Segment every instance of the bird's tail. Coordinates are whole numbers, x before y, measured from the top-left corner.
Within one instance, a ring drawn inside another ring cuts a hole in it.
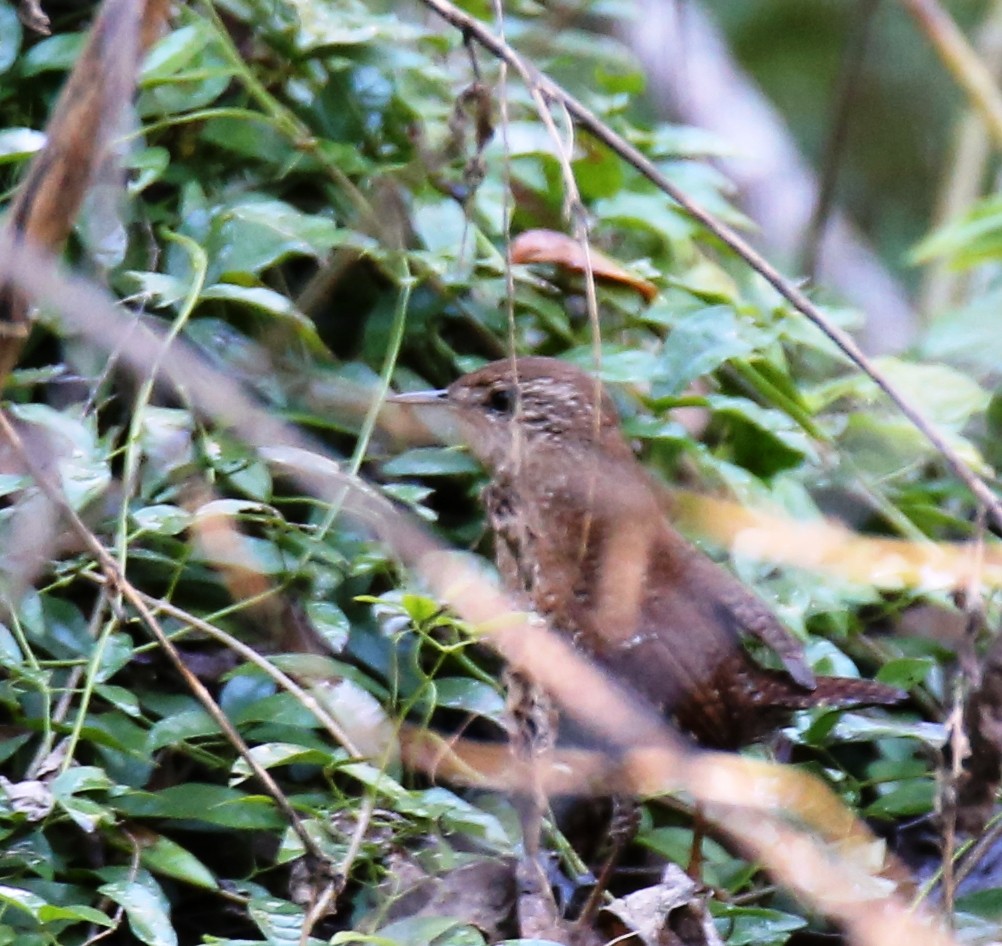
[[[798,693],[790,693],[790,700],[786,705],[792,709],[805,708],[821,705],[840,707],[860,705],[888,705],[900,702],[907,697],[907,693],[898,688],[874,681],[852,678],[822,676],[817,678],[815,688]]]

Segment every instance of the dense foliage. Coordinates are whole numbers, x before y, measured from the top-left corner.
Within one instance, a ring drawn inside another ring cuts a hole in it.
[[[221,0],[176,7],[169,30],[144,60],[132,124],[121,136],[124,193],[112,168],[92,192],[67,252],[71,263],[190,341],[279,415],[304,426],[456,546],[489,552],[477,499],[483,475],[461,449],[426,445],[402,448],[375,426],[368,400],[387,387],[435,387],[512,347],[593,364],[594,333],[580,276],[555,266],[514,266],[509,301],[504,248],[512,235],[534,227],[568,231],[568,194],[553,142],[522,83],[416,4],[365,4],[358,0]],[[378,929],[381,943],[474,944],[485,940],[463,917],[396,917],[393,885],[518,852],[518,820],[510,800],[490,792],[459,793],[379,758],[361,762],[333,742],[307,706],[226,642],[232,634],[293,672],[306,666],[283,630],[302,622],[328,643],[332,656],[308,658],[339,719],[388,727],[399,720],[498,734],[505,708],[495,662],[356,525],[293,489],[253,452],[177,398],[134,383],[74,334],[45,316],[6,391],[11,417],[61,447],[59,473],[70,500],[140,590],[168,604],[161,621],[261,763],[272,771],[324,851],[350,873],[336,912],[315,928],[313,942],[355,942]],[[3,790],[0,794],[0,944],[108,943],[298,943],[302,843],[114,590],[102,585],[94,559],[69,536],[0,628]],[[601,366],[645,463],[665,480],[805,518],[836,512],[858,530],[913,539],[962,540],[978,535],[976,505],[927,442],[824,337],[650,183],[584,134],[574,137],[571,164],[593,244],[659,288],[652,303],[627,286],[598,284]],[[879,714],[804,713],[784,734],[786,755],[824,777],[856,812],[893,827],[934,807],[941,711],[951,700],[948,647],[933,638],[894,634],[921,602],[944,624],[957,616],[943,588],[897,589],[736,558],[731,563],[803,638],[816,669],[848,675],[864,671],[917,692],[907,709]],[[695,200],[735,227],[747,226],[709,158],[730,146],[692,128],[651,124],[638,103],[645,83],[626,50],[581,19],[554,28],[546,10],[526,2],[508,13],[507,36],[652,159]],[[990,477],[997,455],[995,287],[991,275],[969,304],[934,323],[913,354],[880,365],[976,468]],[[58,11],[50,38],[22,29],[11,2],[0,0],[0,156],[8,201],[86,33],[87,15]],[[731,944],[783,942],[792,930],[818,923],[735,854],[710,841],[705,870],[721,931]],[[970,217],[922,242],[915,255],[976,265],[998,258],[999,201],[990,198]],[[257,573],[256,596],[232,598],[233,578],[197,527],[195,490],[242,529],[229,566]],[[684,862],[692,838],[687,818],[654,807],[642,816],[639,847]],[[960,920],[975,928],[999,903],[984,891],[959,902]],[[18,548],[11,505],[1,513],[5,556]],[[23,498],[26,477],[3,470],[3,495]],[[831,316],[852,329],[856,314],[831,307]]]

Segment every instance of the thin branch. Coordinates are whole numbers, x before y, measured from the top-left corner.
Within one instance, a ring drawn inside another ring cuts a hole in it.
[[[979,112],[997,147],[1002,148],[1002,93],[991,72],[954,21],[936,0],[901,0],[903,6],[912,16],[935,49],[943,64],[969,99],[973,108]]]
[[[483,47],[518,71],[531,90],[562,104],[578,124],[679,204],[686,213],[742,259],[798,311],[806,317],[884,392],[908,420],[919,430],[941,455],[948,466],[987,510],[996,526],[1002,529],[1002,505],[989,487],[961,457],[936,428],[865,355],[850,335],[833,323],[808,297],[733,230],[701,207],[661,173],[653,162],[603,122],[581,102],[525,60],[506,43],[500,40],[483,24],[444,0],[419,0],[464,34],[473,36]]]
[[[314,446],[308,437],[255,404],[236,382],[212,368],[177,339],[162,353],[163,339],[141,322],[135,323],[121,355],[123,368],[140,376],[155,362],[163,380],[181,388],[200,412],[210,416],[263,453],[281,447],[295,482],[315,495],[330,499],[346,491],[346,510],[373,527],[386,546],[514,668],[532,677],[559,702],[566,714],[588,728],[623,768],[629,784],[647,796],[684,788],[705,805],[709,814],[781,880],[846,926],[859,946],[907,941],[915,946],[956,946],[931,917],[913,915],[885,879],[874,877],[874,837],[831,791],[807,773],[719,753],[698,752],[682,740],[660,714],[598,668],[568,640],[522,612],[469,558],[446,550],[411,517],[396,510],[364,484],[346,476],[324,455],[306,455],[304,447]],[[0,256],[0,278],[10,278],[19,290],[58,311],[93,342],[107,349],[120,343],[124,319],[106,294],[84,279],[63,277],[45,256],[16,243]],[[122,581],[122,592],[165,641],[165,636],[136,590],[123,579],[101,544],[63,499],[59,505],[111,581]],[[838,846],[822,845],[785,823],[792,816],[807,830],[818,830]],[[56,487],[44,475],[38,482],[61,499]],[[292,448],[301,445],[301,454],[295,463]],[[312,841],[304,841],[309,852],[316,848]],[[271,782],[266,770],[258,777]]]
[[[850,127],[875,13],[880,0],[860,0],[850,22],[835,90],[832,98],[830,123],[826,141],[822,149],[823,161],[819,178],[816,203],[803,237],[801,267],[812,281],[816,278],[821,244],[835,205],[835,191],[845,152]]]
[[[0,411],[0,433],[34,480],[38,487],[61,513],[104,572],[110,586],[132,605],[151,634],[156,640],[179,674],[227,739],[245,761],[272,798],[302,842],[306,851],[320,863],[325,863],[327,859],[320,848],[306,830],[288,799],[268,771],[254,758],[245,742],[202,683],[190,670],[146,603],[143,596],[126,578],[113,558],[68,502],[59,487],[33,458],[4,412]]]
[[[969,104],[955,131],[952,152],[940,188],[929,229],[934,230],[968,212],[983,191],[995,144],[979,111]],[[947,258],[938,257],[925,266],[922,284],[918,294],[919,315],[927,322],[935,315],[964,301],[965,291],[972,281],[971,271],[958,271]],[[1002,0],[994,0],[976,32],[975,48],[996,82],[1002,79]]]
[[[165,600],[139,592],[140,596],[149,607],[163,612],[212,637],[266,674],[279,686],[294,696],[317,720],[340,745],[355,758],[362,758],[363,754],[355,745],[350,736],[316,698],[288,675],[255,650],[209,622]]]

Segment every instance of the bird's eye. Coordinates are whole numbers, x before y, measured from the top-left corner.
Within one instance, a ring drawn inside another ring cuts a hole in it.
[[[513,389],[508,387],[492,388],[485,402],[486,408],[492,413],[504,415],[510,415],[514,413],[515,405],[515,393]]]

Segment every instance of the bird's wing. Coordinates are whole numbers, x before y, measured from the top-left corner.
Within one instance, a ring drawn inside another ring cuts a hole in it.
[[[690,547],[692,553],[684,556],[674,555],[675,561],[683,561],[689,573],[689,586],[713,597],[717,606],[716,610],[726,612],[732,620],[738,634],[751,636],[775,652],[793,681],[809,690],[816,686],[816,678],[806,660],[802,643],[781,622],[770,607],[728,571],[715,563],[694,547]],[[675,534],[672,540],[689,545],[681,537]]]

